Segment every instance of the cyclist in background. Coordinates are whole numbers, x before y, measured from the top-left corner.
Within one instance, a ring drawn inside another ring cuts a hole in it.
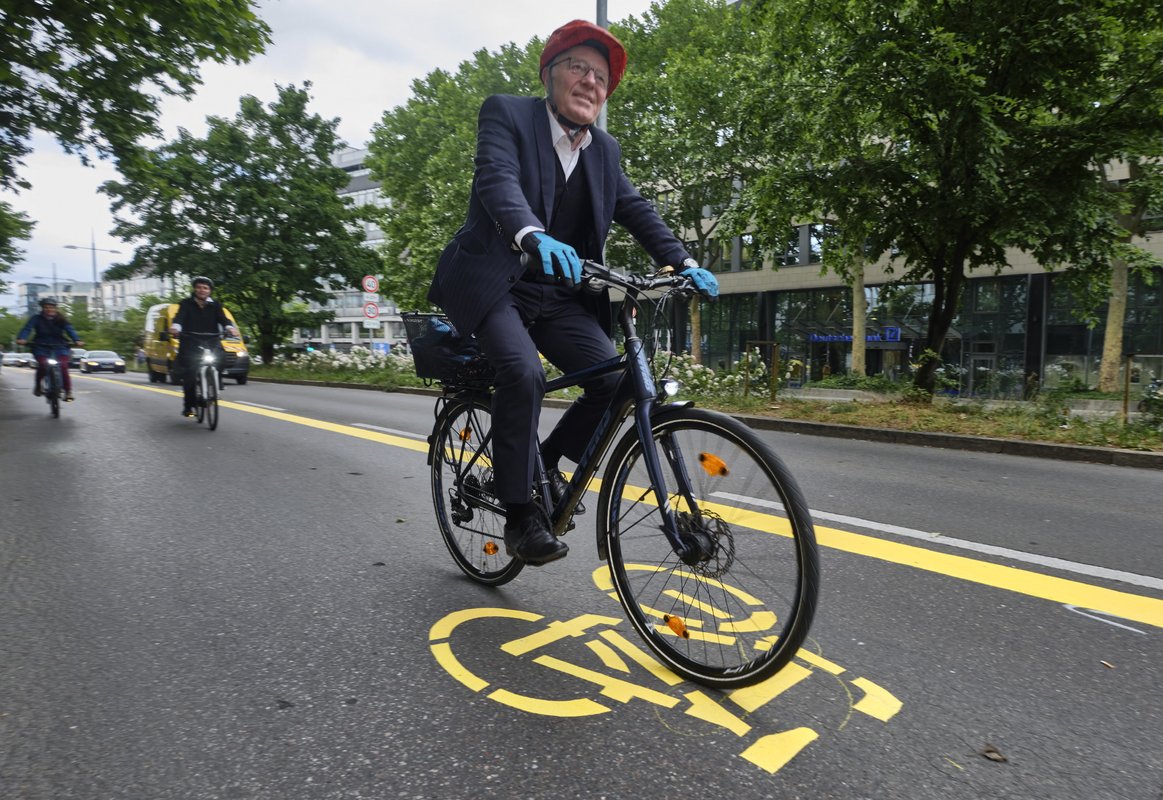
[[[440,257],[428,299],[443,308],[462,336],[475,333],[496,373],[493,418],[496,494],[506,507],[505,544],[509,553],[535,566],[564,557],[569,547],[554,537],[531,494],[537,453],[535,443],[546,377],[537,352],[568,374],[617,355],[611,338],[608,294],[579,293],[583,259],[600,261],[612,222],[618,222],[633,235],[657,264],[678,266],[707,297],[719,293],[715,276],[700,267],[646,199],[630,183],[620,166],[621,154],[617,141],[592,124],[623,76],[627,57],[622,43],[605,29],[583,20],[573,20],[550,34],[539,59],[545,97],[491,96],[479,111],[475,174],[465,222]],[[586,393],[571,406],[543,444],[541,453],[555,502],[567,485],[556,467],[562,456],[576,463],[616,388],[618,375],[605,375],[582,385]],[[530,257],[527,269],[520,259],[522,251]]]
[[[42,382],[47,370],[47,360],[55,355],[61,371],[62,387],[65,393],[64,401],[70,402],[74,401],[69,370],[70,346],[81,347],[83,343],[67,318],[59,312],[57,300],[51,296],[39,300],[40,312],[32,315],[17,334],[16,341],[18,345],[27,344],[37,363],[33,392],[37,397],[42,395]],[[35,335],[30,342],[30,335]]]
[[[223,328],[232,336],[238,336],[238,332],[226,315],[222,306],[210,297],[214,286],[212,280],[203,276],[192,279],[192,295],[182,300],[170,328],[171,335],[180,337],[182,333],[199,334],[219,334]],[[188,417],[194,415],[195,388],[199,366],[198,359],[200,345],[208,345],[216,349],[218,364],[222,362],[223,352],[220,341],[216,339],[211,342],[199,342],[192,338],[187,340],[185,346],[179,346],[177,359],[183,381],[184,393],[182,415]]]

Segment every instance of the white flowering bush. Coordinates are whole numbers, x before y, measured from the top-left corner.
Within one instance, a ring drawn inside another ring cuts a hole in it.
[[[663,351],[657,353],[654,358],[655,379],[672,378],[682,385],[680,395],[687,397],[724,400],[743,396],[745,384],[750,383],[750,391],[755,394],[764,394],[769,378],[768,369],[757,348],[752,353],[748,363],[741,359],[732,368],[716,371],[695,361],[689,353],[671,353]]]

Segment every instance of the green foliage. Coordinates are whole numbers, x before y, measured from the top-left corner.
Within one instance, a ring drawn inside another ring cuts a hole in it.
[[[454,75],[439,69],[412,84],[413,98],[386,113],[373,129],[366,162],[387,201],[378,222],[385,235],[383,292],[403,308],[429,309],[426,294],[440,253],[462,223],[468,206],[476,141],[476,119],[481,104],[490,94],[540,94],[538,71],[541,42],[534,38],[523,48],[511,43],[495,53],[480,49],[470,61],[462,62]]]
[[[13,350],[15,346],[15,338],[25,321],[24,317],[11,314],[6,309],[0,309],[0,351],[6,351]]]
[[[15,242],[29,239],[34,224],[23,213],[15,211],[9,203],[0,201],[0,291],[4,290],[6,283],[2,279],[3,274],[10,271],[13,266],[23,260],[24,251],[17,246]]]
[[[850,372],[841,374],[836,374],[812,383],[813,388],[829,388],[864,391],[885,394],[897,394],[903,391],[905,387],[882,375],[870,376]]]
[[[327,301],[328,290],[356,285],[362,275],[379,271],[377,254],[362,246],[362,227],[354,224],[367,217],[367,208],[354,208],[336,193],[349,181],[345,172],[330,162],[339,144],[335,133],[338,122],[307,112],[309,83],[302,88],[278,87],[278,100],[265,106],[253,95],[241,98],[239,113],[231,120],[211,116],[205,139],[182,130],[178,139],[146,154],[132,169],[125,170],[125,180],[107,182],[101,190],[113,198],[119,236],[141,241],[131,262],[107,271],[114,279],[134,274],[208,276],[216,282],[215,294],[258,339],[260,353],[269,361],[276,347],[298,327],[316,325],[330,317],[326,312],[306,312],[295,300]]]
[[[6,2],[0,12],[0,121],[0,189],[21,189],[31,185],[18,174],[35,130],[53,135],[67,153],[77,153],[86,164],[89,150],[123,164],[135,158],[137,141],[156,134],[160,100],[167,95],[190,97],[200,83],[199,67],[206,61],[242,63],[263,50],[269,39],[269,29],[255,14],[251,0],[185,0],[179,3],[145,0],[128,4],[82,0],[56,0],[52,3]],[[0,251],[9,245],[11,209],[0,205]]]
[[[730,122],[740,44],[748,39],[738,11],[720,0],[670,0],[647,9],[641,20],[631,17],[611,28],[626,45],[630,60],[626,76],[609,102],[609,129],[622,145],[623,166],[629,179],[647,197],[658,200],[658,208],[665,221],[688,242],[693,255],[706,267],[721,270],[724,251],[712,245],[722,213],[738,190],[737,181],[744,168],[737,128]],[[616,229],[607,250],[610,263],[632,268],[648,268],[644,253],[623,230]]]
[[[1103,184],[1101,166],[1114,159],[1135,160],[1157,153],[1163,118],[1163,75],[1157,58],[1163,47],[1163,10],[1148,0],[1061,3],[1042,0],[1018,6],[998,0],[953,3],[826,0],[783,0],[746,5],[756,35],[737,115],[758,169],[747,182],[737,218],[750,224],[768,251],[779,255],[788,218],[833,219],[841,233],[832,248],[893,254],[889,267],[901,282],[931,281],[938,292],[928,320],[928,349],[940,353],[970,271],[1003,269],[1008,248],[1024,249],[1045,266],[1105,271],[1127,231],[1116,220],[1127,204]],[[931,393],[939,363],[933,359],[917,365],[916,384]]]

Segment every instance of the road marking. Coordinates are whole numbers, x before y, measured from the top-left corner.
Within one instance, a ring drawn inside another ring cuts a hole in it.
[[[947,536],[940,534],[810,509],[812,517],[819,520],[827,520],[935,543],[951,547],[969,550],[1092,577],[1127,583],[1163,591],[1163,579],[1066,560]],[[762,499],[719,492],[715,496],[775,509],[783,509],[782,504]]]
[[[276,411],[286,411],[285,408],[271,406],[245,401],[233,401],[242,405]],[[222,400],[220,395],[220,397],[220,403]]]
[[[1066,560],[942,535],[923,531],[874,522],[851,517],[812,510],[813,517],[937,543],[942,545],[994,555],[1013,560],[1080,574],[1092,577],[1117,581],[1159,590],[1163,590],[1163,579]]]
[[[816,527],[817,541],[821,546],[935,573],[1065,605],[1073,605],[1126,620],[1163,628],[1163,600],[1114,590],[1064,578],[992,563],[863,534],[827,527]],[[257,415],[423,453],[429,452],[427,443],[395,435],[230,402],[220,401],[219,405]],[[752,527],[776,533],[787,523],[773,516],[755,513]],[[109,379],[84,376],[88,380],[103,381],[124,387],[173,395],[178,392]],[[925,537],[930,541],[942,541],[931,537]]]
[[[351,423],[353,427],[361,428],[371,430],[407,437],[427,442],[427,436],[406,431],[378,426],[362,423]]]
[[[1111,615],[1092,609],[1083,609],[1076,606],[1067,604],[1065,608],[1088,618],[1143,635],[1147,635],[1147,633],[1136,628],[1116,622],[1107,618]]]

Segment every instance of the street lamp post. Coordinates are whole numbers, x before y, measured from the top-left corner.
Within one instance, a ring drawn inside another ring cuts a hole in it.
[[[110,249],[96,248],[94,236],[91,230],[91,242],[89,246],[65,245],[64,249],[85,250],[91,251],[91,257],[93,288],[93,295],[94,301],[92,310],[94,318],[100,317],[103,307],[103,301],[100,281],[98,280],[97,259],[96,252],[102,252],[114,254],[120,254],[120,250]]]

